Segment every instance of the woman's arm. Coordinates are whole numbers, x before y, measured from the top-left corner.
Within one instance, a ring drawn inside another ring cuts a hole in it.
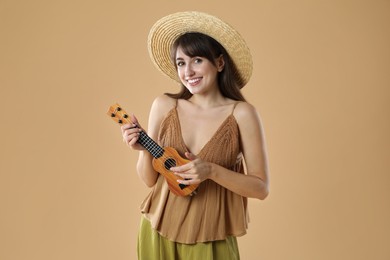
[[[158,177],[158,173],[154,169],[152,165],[152,161],[153,157],[149,152],[142,148],[140,146],[137,142],[139,134],[137,134],[137,129],[131,128],[131,125],[125,125],[122,130],[124,138],[129,146],[133,149],[139,151],[139,157],[137,163],[136,169],[139,176],[148,187],[152,187],[156,182]],[[156,98],[153,103],[150,111],[148,125],[148,136],[157,141],[159,129],[161,122],[170,109],[174,106],[174,100],[164,95]]]
[[[193,184],[202,182],[206,179],[210,179],[224,187],[242,196],[263,199],[267,198],[269,191],[269,184],[267,158],[264,136],[260,118],[254,107],[247,103],[241,103],[236,106],[234,114],[239,126],[242,146],[242,150],[245,160],[247,172],[246,175],[229,170],[213,163],[206,162],[188,153],[185,155],[192,161],[185,165],[171,168],[180,176],[189,180],[179,181],[184,184]]]

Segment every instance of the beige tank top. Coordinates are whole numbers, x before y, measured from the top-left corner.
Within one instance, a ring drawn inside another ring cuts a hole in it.
[[[183,197],[171,193],[163,176],[159,175],[157,182],[141,205],[141,211],[155,229],[163,236],[172,241],[189,244],[226,239],[227,236],[240,236],[245,235],[249,220],[247,209],[247,199],[225,188],[210,180],[206,180],[199,185],[196,195]],[[238,125],[233,115],[234,105],[232,112],[223,122],[218,129],[197,156],[203,160],[218,164],[228,169],[244,174],[244,170],[240,146]],[[182,137],[180,123],[176,107],[174,107],[167,115],[162,122],[158,136],[158,143],[164,147],[174,147],[184,159],[187,149]]]

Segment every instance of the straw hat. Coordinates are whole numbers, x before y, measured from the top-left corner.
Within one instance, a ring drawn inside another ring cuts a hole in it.
[[[180,83],[175,66],[172,62],[170,54],[171,47],[177,38],[186,33],[193,32],[203,33],[213,38],[221,44],[226,50],[232,59],[238,71],[237,72],[241,77],[242,81],[239,88],[242,88],[249,80],[252,73],[252,58],[249,49],[241,35],[232,27],[215,16],[200,12],[191,11],[189,12],[179,12],[164,17],[156,22],[150,31],[148,39],[148,50],[151,58],[156,67],[163,73],[172,79]]]

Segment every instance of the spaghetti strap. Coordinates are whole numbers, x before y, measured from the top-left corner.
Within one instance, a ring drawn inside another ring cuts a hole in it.
[[[241,101],[237,101],[239,102],[235,102],[233,106],[233,108],[231,114],[232,116],[233,114],[237,104],[241,103]]]

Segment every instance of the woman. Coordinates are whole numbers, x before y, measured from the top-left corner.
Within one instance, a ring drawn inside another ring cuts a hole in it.
[[[169,169],[180,178],[179,183],[185,185],[199,185],[194,196],[176,196],[169,189],[164,177],[156,172],[152,165],[152,157],[137,141],[142,130],[136,118],[132,118],[133,124],[123,125],[122,130],[123,139],[129,147],[139,151],[137,170],[140,177],[152,190],[141,206],[142,216],[138,244],[138,259],[239,259],[239,253],[236,237],[245,235],[248,223],[247,198],[265,199],[268,194],[268,173],[265,146],[260,119],[254,107],[246,102],[240,90],[249,80],[252,70],[252,64],[250,52],[241,36],[231,27],[216,17],[204,13],[194,12],[182,12],[170,15],[159,20],[150,31],[148,45],[152,60],[159,70],[181,84],[181,91],[176,94],[167,94],[157,97],[153,103],[150,111],[148,135],[162,146],[174,147],[183,158],[188,158],[189,162],[183,165],[178,165]]]

